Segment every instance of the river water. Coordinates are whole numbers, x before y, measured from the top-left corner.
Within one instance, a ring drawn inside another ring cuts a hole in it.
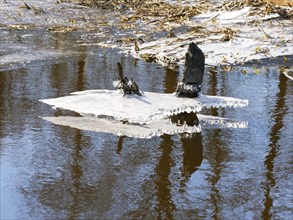
[[[178,72],[155,64],[136,60],[117,51],[91,46],[73,46],[82,34],[75,32],[64,34],[52,33],[41,30],[1,30],[2,41],[0,75],[0,137],[1,177],[1,219],[291,219],[293,210],[293,185],[292,166],[293,162],[292,111],[293,92],[292,81],[281,73],[278,66],[285,62],[283,58],[246,64],[227,72],[218,67],[218,72],[206,72],[203,85],[203,94],[218,95],[249,99],[249,107],[241,109],[208,109],[204,113],[248,122],[248,129],[203,129],[201,133],[187,137],[183,135],[165,135],[148,139],[121,137],[111,134],[91,132],[52,124],[44,120],[39,116],[77,115],[73,113],[54,109],[38,100],[68,95],[72,92],[90,89],[113,89],[112,82],[117,77],[116,62],[121,61],[125,72],[136,79],[142,90],[162,93],[174,91],[178,78]],[[292,66],[292,57],[288,57],[286,65]]]

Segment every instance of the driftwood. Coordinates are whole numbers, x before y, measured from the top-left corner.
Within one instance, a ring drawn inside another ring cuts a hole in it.
[[[130,80],[126,77],[124,77],[123,70],[123,68],[120,62],[117,63],[118,71],[118,77],[117,81],[114,81],[113,83],[115,87],[121,91],[123,95],[135,94],[140,95],[141,95],[139,88],[137,84],[133,79],[134,78],[130,78]]]
[[[195,43],[191,42],[189,45],[187,52],[185,56],[185,64],[182,79],[178,84],[175,92],[176,96],[181,97],[188,97],[192,98],[194,97],[198,97],[199,93],[201,90],[201,86],[203,79],[204,70],[205,62],[205,58],[203,53],[201,50]],[[142,95],[137,84],[131,77],[130,81],[123,73],[123,68],[120,62],[117,63],[118,71],[118,76],[117,80],[113,82],[113,85],[122,92],[123,95],[128,95],[133,94]]]

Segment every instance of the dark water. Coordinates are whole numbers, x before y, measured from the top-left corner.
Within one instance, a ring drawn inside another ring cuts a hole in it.
[[[249,99],[249,107],[242,109],[213,109],[204,113],[246,121],[250,124],[247,129],[203,129],[202,133],[193,135],[188,138],[180,135],[155,137],[151,139],[141,139],[122,137],[110,134],[90,132],[51,124],[41,119],[40,116],[61,115],[65,112],[53,109],[37,100],[67,95],[72,92],[90,89],[112,89],[112,80],[116,78],[116,62],[121,61],[127,74],[134,77],[141,85],[142,90],[156,92],[173,92],[177,82],[178,73],[158,65],[139,61],[116,52],[95,47],[74,47],[76,34],[50,34],[40,31],[30,36],[24,31],[14,32],[13,41],[15,48],[11,48],[10,39],[2,43],[16,51],[12,60],[4,56],[10,51],[1,49],[1,57],[6,63],[0,67],[0,97],[1,191],[1,219],[291,219],[293,212],[293,183],[292,166],[293,162],[292,113],[293,89],[291,80],[280,74],[278,66],[267,67],[268,63],[241,67],[247,70],[247,75],[242,74],[237,67],[230,72],[211,73],[205,75],[203,94],[230,96]],[[21,46],[26,46],[25,53],[30,55],[17,56]],[[254,73],[255,68],[259,69],[261,73]],[[3,33],[9,37],[12,33]]]

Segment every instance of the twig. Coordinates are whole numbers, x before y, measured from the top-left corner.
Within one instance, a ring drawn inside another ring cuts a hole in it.
[[[260,27],[261,31],[264,33],[267,38],[273,38],[265,32],[261,26]]]

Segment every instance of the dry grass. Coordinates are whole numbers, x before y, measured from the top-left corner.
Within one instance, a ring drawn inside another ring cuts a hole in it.
[[[292,6],[288,4],[292,9],[285,9],[279,5],[271,2],[272,1],[256,0],[243,0],[225,1],[223,4],[215,5],[203,0],[198,2],[198,4],[194,6],[186,6],[170,4],[164,2],[159,0],[133,0],[129,1],[119,0],[72,0],[74,1],[78,1],[82,4],[98,7],[104,9],[120,11],[128,10],[130,9],[135,11],[135,15],[131,18],[134,19],[145,17],[160,17],[160,22],[170,22],[174,21],[180,23],[200,13],[203,13],[207,11],[228,11],[240,9],[247,6],[251,6],[255,8],[258,14],[266,15],[272,13],[278,13],[282,18],[289,19],[293,18],[293,13]],[[280,2],[286,3],[286,1],[282,1]]]

